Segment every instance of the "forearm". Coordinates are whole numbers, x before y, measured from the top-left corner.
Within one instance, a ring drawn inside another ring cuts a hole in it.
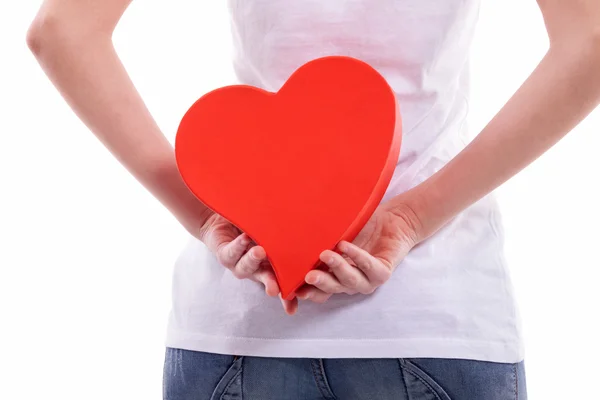
[[[181,221],[187,223],[197,218],[200,224],[208,211],[187,189],[178,172],[172,147],[153,119],[116,54],[110,35],[103,32],[75,32],[59,27],[57,23],[47,23],[42,27],[32,26],[28,38],[29,45],[46,73],[68,103],[80,118],[127,170]]]
[[[536,159],[556,143],[571,130],[600,103],[600,45],[597,38],[566,44],[551,48],[535,70],[515,94],[474,140],[441,170],[406,194],[391,200],[400,204],[408,202],[408,206],[413,210],[423,238],[427,238],[454,216],[492,191]]]

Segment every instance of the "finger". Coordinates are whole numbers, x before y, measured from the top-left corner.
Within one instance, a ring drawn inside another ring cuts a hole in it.
[[[344,286],[356,292],[363,293],[371,293],[373,290],[371,284],[365,275],[357,268],[349,264],[347,260],[341,255],[330,250],[326,250],[321,254],[320,258],[330,269],[340,283]]]
[[[221,264],[226,267],[230,269],[234,267],[245,253],[250,242],[250,239],[244,232],[233,240],[229,242],[223,242],[217,245],[216,257]]]
[[[305,279],[306,283],[315,287],[326,293],[331,294],[343,293],[352,294],[357,293],[351,289],[343,286],[338,280],[333,273],[320,270],[313,270],[307,274]]]
[[[313,286],[309,285],[304,285],[296,291],[296,295],[298,299],[303,300],[307,300],[312,301],[316,303],[323,303],[327,301],[332,295],[321,290]]]
[[[266,253],[263,248],[259,246],[255,246],[243,255],[232,270],[232,271],[237,278],[242,279],[250,278],[261,266],[262,262],[266,259]]]
[[[266,294],[272,297],[279,295],[280,291],[274,272],[269,267],[261,266],[253,275],[254,279],[264,285]]]
[[[289,315],[293,315],[297,312],[298,308],[298,301],[295,297],[291,300],[287,300],[282,298],[280,294],[280,299],[282,303],[285,312]]]
[[[392,271],[380,260],[374,257],[366,251],[355,245],[346,241],[342,241],[338,246],[338,249],[351,259],[367,278],[372,285],[378,286],[386,282],[390,278]]]

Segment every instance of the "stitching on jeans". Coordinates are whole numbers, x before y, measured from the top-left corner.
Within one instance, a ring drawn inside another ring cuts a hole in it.
[[[237,378],[242,372],[243,368],[243,363],[241,363],[239,371],[236,373],[226,386],[223,391],[223,392],[219,398],[219,400],[223,400],[223,398],[227,393],[228,395],[228,391],[231,386]],[[241,393],[242,389],[241,387],[240,390],[241,395],[243,395],[243,393]]]
[[[329,398],[334,399],[332,400],[337,400],[337,398],[329,385],[326,374],[324,368],[324,366],[323,359],[319,359],[319,367],[320,367],[323,384],[327,390]]]
[[[514,379],[515,385],[514,383],[515,400],[518,400],[518,381],[517,368],[517,364],[513,364],[513,369]]]
[[[228,394],[228,391],[231,386],[233,383],[241,373],[241,369],[240,371],[238,371],[227,385],[224,390],[222,394],[219,398],[219,400],[223,400],[224,396]]]
[[[312,371],[316,386],[323,397],[326,398],[326,396],[322,389],[317,375],[317,371],[315,370],[314,361],[315,360],[310,360],[311,369]]]
[[[312,359],[310,361],[312,373],[315,380],[315,383],[319,391],[324,399],[332,398],[324,391],[324,390],[322,386],[318,372],[315,367],[315,364],[316,360]]]
[[[411,397],[408,390],[408,387],[406,381],[404,372],[402,366],[402,362],[399,358],[398,360],[398,364],[399,370],[401,374],[402,378],[402,383],[403,381],[405,389],[407,396]],[[410,400],[410,398],[408,399]]]
[[[409,373],[423,383],[431,392],[436,398],[438,400],[442,400],[435,390],[434,391],[433,387],[417,374],[411,371],[405,367],[401,365],[401,368],[405,371]]]

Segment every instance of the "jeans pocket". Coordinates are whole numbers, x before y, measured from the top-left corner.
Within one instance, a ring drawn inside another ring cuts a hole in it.
[[[416,365],[408,360],[404,359],[399,359],[400,366],[409,400],[452,400],[443,388],[430,376]]]
[[[210,399],[211,400],[242,400],[242,381],[243,357],[235,356],[232,364],[223,376],[217,385]]]
[[[221,400],[241,399],[241,376],[237,376],[236,372],[241,370],[242,359],[234,356],[210,353],[173,348],[167,348],[166,351],[163,378],[163,400],[203,400],[214,399]]]
[[[461,359],[450,359],[419,358],[401,360],[405,378],[413,377],[412,384],[418,391],[420,386],[414,380],[422,380],[422,385],[427,385],[437,397],[415,397],[415,399],[428,399],[481,400],[523,400],[527,399],[524,366],[523,362],[515,364]]]

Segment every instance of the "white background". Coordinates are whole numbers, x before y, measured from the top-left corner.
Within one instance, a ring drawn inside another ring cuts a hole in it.
[[[187,238],[183,230],[108,153],[68,108],[36,63],[25,44],[25,32],[41,1],[1,1],[0,8],[0,294],[0,399],[160,399],[165,328],[170,299],[170,280],[173,261]],[[506,250],[520,306],[526,337],[526,360],[530,400],[600,398],[596,390],[600,358],[600,292],[598,288],[600,204],[598,165],[600,115],[597,111],[552,150],[498,190],[504,214],[507,237]],[[229,31],[225,2],[143,0],[134,2],[119,25],[115,38],[118,51],[153,114],[171,140],[186,108],[204,92],[231,82]],[[473,82],[471,126],[476,133],[498,110],[533,69],[546,50],[547,42],[543,23],[535,1],[507,0],[500,2],[484,1],[473,51]]]

